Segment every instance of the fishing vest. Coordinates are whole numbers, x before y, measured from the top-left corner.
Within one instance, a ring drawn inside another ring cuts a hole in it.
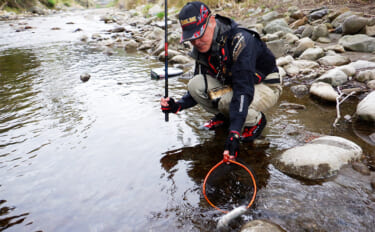
[[[217,23],[215,29],[214,34],[213,41],[210,52],[204,54],[199,52],[194,48],[190,55],[194,59],[196,60],[196,67],[195,74],[208,74],[214,77],[220,81],[224,84],[230,84],[232,79],[231,66],[233,62],[233,55],[229,48],[230,44],[234,37],[239,31],[238,29],[244,30],[252,36],[262,43],[264,43],[257,32],[250,30],[246,28],[239,27],[237,23],[230,19],[216,14],[215,18]],[[269,74],[256,70],[255,74],[254,83],[256,84],[264,81],[265,76]]]

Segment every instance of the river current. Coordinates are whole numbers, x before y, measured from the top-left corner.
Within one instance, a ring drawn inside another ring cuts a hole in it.
[[[197,107],[169,116],[169,122],[165,122],[160,109],[159,100],[164,93],[164,81],[151,80],[150,73],[152,68],[163,67],[162,63],[141,52],[128,53],[121,49],[114,49],[109,53],[93,44],[80,41],[83,35],[90,37],[92,33],[103,33],[115,26],[99,20],[109,9],[96,9],[61,13],[51,15],[0,22],[0,231],[214,231],[221,214],[207,203],[202,194],[202,184],[206,174],[222,157],[223,146],[227,133],[224,128],[213,131],[201,131],[198,127],[212,116]],[[372,231],[374,223],[374,197],[369,186],[360,181],[362,175],[347,167],[337,178],[323,182],[313,183],[296,179],[278,171],[272,164],[272,158],[283,150],[301,144],[308,134],[321,134],[341,136],[356,142],[363,148],[365,156],[372,152],[373,146],[360,138],[361,130],[354,130],[352,126],[344,123],[337,129],[333,129],[332,124],[336,116],[336,107],[322,104],[307,97],[295,98],[286,85],[281,101],[304,104],[308,109],[303,111],[287,110],[276,107],[267,114],[269,124],[263,134],[270,140],[270,146],[265,148],[243,146],[240,156],[245,163],[252,167],[257,176],[259,191],[256,202],[246,214],[231,224],[231,231],[237,231],[244,222],[254,219],[269,219],[289,231]],[[169,80],[169,95],[177,98],[185,94],[187,79],[174,77]],[[349,102],[342,108],[342,114],[352,114],[356,111]],[[79,76],[84,73],[92,75],[88,82],[82,83]],[[27,24],[32,28],[16,32]],[[233,199],[240,194],[232,194]]]

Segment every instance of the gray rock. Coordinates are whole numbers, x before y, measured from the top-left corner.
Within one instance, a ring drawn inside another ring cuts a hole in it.
[[[350,59],[348,57],[339,55],[328,55],[330,56],[325,56],[319,59],[318,62],[318,63],[322,65],[333,66],[339,66],[344,65],[350,63]]]
[[[342,45],[336,44],[334,45],[332,45],[325,48],[326,51],[330,51],[330,50],[334,51],[338,53],[344,53],[345,51],[344,47]]]
[[[348,12],[345,12],[336,17],[332,22],[333,23],[331,23],[334,28],[336,28],[342,25],[346,18],[351,17],[349,16],[355,15],[355,13],[351,11],[346,11]]]
[[[319,82],[324,82],[328,83],[333,86],[339,86],[347,82],[348,80],[348,75],[344,72],[341,70],[337,68],[333,69],[332,69],[325,73],[317,79],[315,80]]]
[[[271,34],[267,34],[263,36],[262,35],[262,39],[264,42],[268,42],[272,41],[277,40],[279,39],[279,35],[278,33],[275,33]]]
[[[191,62],[193,62],[191,61],[193,60],[188,57],[181,55],[178,55],[174,56],[174,57],[170,59],[170,61],[172,64],[176,63],[181,64],[185,64]]]
[[[138,46],[138,43],[134,40],[130,40],[126,42],[125,41],[124,46],[125,50],[129,51],[134,50],[136,50]]]
[[[123,27],[117,27],[111,30],[113,31],[110,32],[114,33],[118,33],[125,32],[125,28]]]
[[[280,226],[271,222],[264,220],[254,220],[247,223],[241,228],[240,232],[286,232]]]
[[[375,62],[372,62],[364,60],[358,60],[356,61],[351,63],[350,66],[354,67],[358,72],[361,69],[371,69],[375,68]]]
[[[294,95],[301,96],[306,95],[309,91],[308,87],[305,85],[296,85],[291,87],[291,91],[292,91]]]
[[[336,67],[335,69],[341,70],[343,72],[349,77],[353,76],[353,74],[354,76],[356,72],[356,68],[353,65],[353,63],[349,63],[351,64]]]
[[[352,163],[352,165],[353,169],[362,174],[363,175],[367,175],[368,177],[371,173],[368,167],[364,164],[360,162],[356,162]]]
[[[363,120],[370,121],[374,122],[375,120],[375,103],[374,105],[375,99],[375,91],[373,91],[369,94],[362,100],[360,102],[357,106],[356,113],[357,116]]]
[[[324,56],[324,52],[322,48],[318,47],[314,48],[309,48],[304,51],[299,58],[302,59],[306,60],[310,60],[314,61],[319,59],[320,58]]]
[[[310,14],[309,15],[308,17],[310,21],[314,21],[322,18],[326,15],[328,14],[328,9],[323,9],[315,11]]]
[[[350,161],[359,159],[362,154],[362,149],[356,144],[344,138],[333,136],[325,136],[313,140],[309,143],[302,146],[292,148],[285,151],[277,159],[275,163],[277,168],[284,172],[302,177],[308,179],[316,180],[319,179],[324,179],[336,175],[342,166],[349,163]]]
[[[315,82],[311,85],[310,90],[310,94],[311,94],[320,98],[327,101],[336,102],[336,98],[339,96],[338,94],[330,84],[323,82]]]
[[[141,42],[138,48],[138,50],[144,51],[155,47],[155,45],[154,41],[148,40],[144,40],[146,41]]]
[[[356,80],[360,82],[365,82],[373,80],[375,80],[375,69],[371,70],[368,70],[360,71],[355,77]]]
[[[90,79],[91,75],[89,73],[85,73],[80,75],[80,79],[82,82],[86,82]]]
[[[176,56],[181,55],[181,53],[175,50],[169,49],[168,50],[168,59],[171,59]],[[158,55],[158,60],[163,61],[165,61],[165,56],[164,45],[162,51],[161,49]]]
[[[318,66],[320,65],[316,62],[307,60],[295,60],[285,66],[284,67],[285,70],[287,74],[292,76],[297,74],[307,69],[312,69],[320,67]]]
[[[314,27],[310,25],[306,25],[301,35],[302,38],[307,37],[311,38],[309,37],[311,37],[314,30]]]
[[[294,62],[294,58],[292,56],[288,55],[289,56],[281,57],[277,58],[276,62],[277,66],[284,66],[292,62],[293,60]]]
[[[264,23],[267,23],[280,17],[280,14],[276,11],[272,11],[262,16],[261,18]]]
[[[315,41],[321,37],[328,37],[329,34],[327,26],[325,24],[321,24],[313,28],[313,33],[312,31],[311,39]]]
[[[356,34],[361,32],[365,28],[368,23],[369,20],[366,18],[355,15],[351,15],[345,19],[342,25],[343,34],[345,35],[348,34]]]
[[[348,50],[362,52],[366,52],[370,53],[375,51],[375,38],[373,38],[369,36],[361,34],[356,34],[358,35],[347,35],[343,37],[339,40],[339,44],[343,46],[344,48]]]
[[[369,81],[367,84],[367,87],[372,90],[375,90],[375,80],[371,80],[373,81]]]
[[[145,38],[151,40],[162,40],[164,39],[165,33],[163,29],[157,27],[153,27],[155,28],[151,31],[146,33],[144,37]]]
[[[371,26],[366,26],[365,29],[365,33],[369,36],[374,37],[375,35],[375,25]]]
[[[287,23],[284,19],[277,19],[272,21],[265,26],[264,30],[267,34],[271,33],[275,33],[279,31],[282,31],[286,33],[293,33],[292,29],[290,29]]]
[[[289,48],[285,42],[284,40],[280,39],[278,40],[271,41],[266,43],[268,48],[270,49],[276,58],[284,56],[288,52]]]
[[[296,43],[298,44],[296,50],[294,52],[294,57],[299,57],[305,50],[309,48],[313,48],[315,46],[315,42],[313,41],[309,38],[302,38]]]
[[[331,39],[330,39],[327,37],[319,37],[316,41],[318,42],[327,44],[332,42]]]

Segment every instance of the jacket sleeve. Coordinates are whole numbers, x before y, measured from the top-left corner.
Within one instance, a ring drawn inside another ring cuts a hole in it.
[[[250,33],[239,32],[234,35],[233,39],[230,43],[229,53],[230,51],[233,64],[232,62],[231,70],[232,74],[232,79],[233,97],[230,104],[230,125],[229,130],[232,130],[240,132],[245,121],[248,112],[248,108],[252,101],[254,96],[254,80],[256,63],[258,51],[258,42]]]
[[[188,90],[185,95],[179,100],[178,99],[177,103],[181,104],[181,109],[179,110],[187,109],[192,107],[196,105],[197,105],[197,103],[190,94]]]

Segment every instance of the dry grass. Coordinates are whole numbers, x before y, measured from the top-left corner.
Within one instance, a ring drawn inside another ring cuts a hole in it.
[[[296,6],[303,10],[307,10],[314,9],[318,7],[325,6],[334,9],[338,7],[340,8],[345,7],[353,8],[359,11],[370,14],[374,14],[375,8],[375,0],[288,0],[242,0],[200,0],[207,4],[211,9],[220,8],[224,8],[226,12],[230,12],[233,14],[230,16],[235,17],[235,13],[239,14],[245,9],[261,7],[262,8],[268,8],[272,10],[278,10],[282,12],[287,10],[291,6]],[[164,5],[164,0],[118,0],[118,5],[126,9],[133,9],[140,5],[147,5],[152,6],[153,4]],[[175,1],[168,0],[168,7],[173,7],[180,8],[188,2],[192,0],[173,0]],[[231,3],[232,7],[230,8],[227,7],[228,3]]]

